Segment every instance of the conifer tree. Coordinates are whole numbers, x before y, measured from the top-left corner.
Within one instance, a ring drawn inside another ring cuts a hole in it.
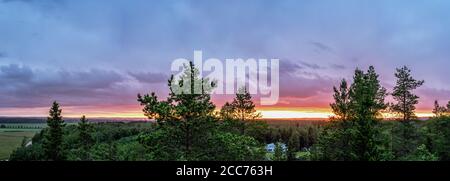
[[[231,104],[234,116],[233,117],[241,122],[241,134],[245,134],[245,128],[248,121],[253,121],[256,119],[261,117],[261,114],[256,112],[255,105],[252,100],[252,98],[250,94],[247,89],[245,87],[241,88],[240,88],[236,94],[236,96]]]
[[[387,105],[384,101],[387,95],[386,88],[382,87],[378,79],[379,75],[375,71],[374,67],[370,66],[368,71],[365,73],[358,69],[355,71],[354,80],[349,92],[350,100],[350,111],[353,119],[360,120],[377,120],[381,115],[381,110],[386,109]]]
[[[350,117],[349,114],[349,103],[350,99],[349,94],[349,90],[347,82],[345,79],[343,79],[338,89],[335,87],[333,87],[334,93],[333,97],[335,101],[334,103],[330,104],[332,110],[335,115],[334,119],[345,121]]]
[[[445,107],[439,105],[439,102],[436,100],[435,99],[434,106],[432,113],[434,113],[436,117],[439,117],[445,115],[445,114],[447,110]]]
[[[298,134],[296,132],[292,132],[292,134],[290,136],[288,143],[287,157],[288,161],[294,161],[296,158],[296,154],[300,146],[299,142],[300,142]]]
[[[49,112],[49,116],[47,119],[47,127],[48,125],[47,131],[45,135],[43,145],[45,154],[48,160],[59,161],[64,159],[62,144],[63,136],[63,129],[65,125],[64,121],[61,115],[62,110],[60,109],[59,105],[56,101],[54,102],[53,102],[52,106]]]
[[[447,113],[450,113],[450,100],[447,104]]]
[[[411,92],[419,87],[423,85],[424,81],[422,80],[419,81],[414,79],[411,75],[411,70],[405,66],[396,70],[395,76],[397,79],[396,85],[392,94],[393,98],[398,102],[396,104],[390,105],[393,111],[402,114],[402,122],[408,122],[412,119],[416,117],[414,112],[416,108],[415,106],[418,102],[419,97]]]
[[[172,136],[169,141],[173,142],[171,148],[178,144],[182,145],[183,160],[198,160],[200,156],[208,156],[195,154],[207,150],[208,136],[214,126],[214,114],[215,105],[211,102],[210,93],[215,86],[215,82],[206,78],[200,77],[198,70],[191,61],[189,65],[185,66],[185,70],[181,76],[177,78],[173,76],[169,79],[168,84],[170,91],[169,96],[166,101],[159,101],[154,93],[150,95],[138,96],[138,100],[144,107],[143,111],[148,118],[157,120],[160,130],[164,130],[168,136]]]
[[[274,152],[273,161],[286,161],[286,156],[285,151],[281,143],[280,142],[276,142],[278,143],[275,143],[275,147]]]
[[[384,101],[387,94],[385,88],[381,86],[378,77],[373,66],[370,66],[367,73],[357,69],[355,72],[354,81],[350,89],[350,107],[353,123],[354,121],[356,134],[350,141],[353,141],[352,145],[356,160],[368,161],[371,160],[379,160],[379,152],[377,142],[377,136],[379,135],[379,131],[377,128],[378,121],[381,114],[381,111],[387,107],[387,105]]]
[[[79,134],[80,145],[83,153],[82,154],[83,158],[81,159],[85,160],[89,159],[89,150],[94,142],[92,136],[91,137],[92,126],[89,122],[84,115],[81,118],[77,128],[78,128]]]
[[[225,121],[230,120],[235,118],[234,115],[234,107],[228,102],[226,102],[222,107],[220,111],[220,117]]]
[[[333,122],[324,129],[324,132],[319,139],[319,143],[315,146],[316,151],[315,156],[319,160],[357,160],[364,161],[381,159],[380,143],[379,139],[380,131],[378,128],[378,122],[382,112],[387,106],[384,101],[387,94],[386,89],[382,87],[378,79],[378,74],[376,74],[374,67],[370,66],[367,72],[357,69],[355,71],[353,82],[347,92],[347,86],[345,81],[342,81],[339,90],[335,89],[335,103],[331,104],[333,110],[341,120],[344,116],[346,121],[339,121]]]
[[[244,86],[242,89],[241,87],[236,95],[236,96],[231,104],[234,109],[235,109],[235,114],[237,118],[243,121],[249,120],[253,120],[260,117],[261,116],[260,114],[256,112],[255,105],[252,100],[252,98],[250,94],[247,89]]]

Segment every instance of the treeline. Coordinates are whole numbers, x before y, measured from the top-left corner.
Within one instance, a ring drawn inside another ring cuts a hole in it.
[[[215,112],[215,105],[211,102],[209,93],[214,87],[214,82],[198,77],[198,72],[191,63],[182,78],[176,81],[172,77],[169,81],[170,95],[164,100],[159,100],[154,93],[142,96],[138,94],[138,100],[143,107],[143,112],[148,118],[157,120],[155,124],[148,123],[141,127],[136,127],[140,123],[117,123],[93,124],[88,122],[84,116],[77,125],[66,126],[61,115],[62,111],[58,103],[54,102],[50,110],[47,122],[48,127],[35,136],[32,141],[32,145],[19,148],[12,154],[10,160],[149,160],[266,160],[265,141],[272,139],[266,135],[271,133],[266,123],[255,120],[261,116],[256,113],[255,107],[248,92],[238,93],[234,101],[219,114]],[[197,87],[201,87],[200,93],[193,89],[186,89],[187,85],[199,84]],[[183,91],[177,95],[175,91]]]
[[[199,76],[198,71],[191,62],[181,77],[175,80],[173,76],[169,79],[168,84],[170,92],[167,98],[159,99],[154,93],[138,96],[138,101],[143,107],[144,114],[150,119],[154,119],[157,123],[91,123],[83,116],[77,125],[66,125],[61,115],[62,111],[56,101],[51,107],[47,121],[48,126],[33,138],[32,145],[19,147],[11,156],[10,160],[161,160],[188,161],[217,160],[225,161],[290,160],[360,160],[367,161],[390,160],[449,160],[450,132],[449,121],[450,102],[447,108],[437,105],[435,109],[435,117],[427,121],[418,121],[414,113],[419,97],[412,92],[425,82],[413,79],[407,66],[396,71],[397,82],[391,94],[396,102],[386,104],[385,99],[389,94],[381,85],[374,68],[370,67],[368,71],[356,70],[351,85],[344,79],[340,86],[334,88],[334,102],[330,105],[335,115],[330,122],[324,125],[316,125],[281,127],[270,126],[260,119],[261,115],[257,113],[251,96],[245,88],[240,89],[233,100],[222,107],[219,112],[215,111],[216,107],[211,101],[210,92],[215,88],[215,82]],[[388,111],[399,115],[399,121],[383,121],[382,113]],[[268,143],[274,143],[276,149],[272,152],[265,149]]]
[[[45,123],[45,119],[41,118],[14,118],[4,117],[0,117],[0,123],[5,124],[28,123]]]
[[[344,79],[338,88],[334,87],[334,96],[335,102],[330,105],[335,115],[330,124],[325,127],[312,151],[312,160],[355,160],[370,161],[393,160],[422,160],[426,161],[439,160],[448,160],[450,155],[450,118],[447,109],[438,106],[435,117],[425,122],[418,121],[415,113],[416,105],[419,101],[419,97],[412,92],[425,82],[416,80],[411,76],[411,71],[406,67],[398,68],[395,74],[397,81],[393,91],[391,94],[395,102],[389,103],[384,101],[388,94],[385,88],[380,85],[379,76],[372,65],[367,72],[357,69],[353,78],[353,82],[350,86]],[[382,122],[382,112],[387,112],[398,115],[398,120],[393,122]]]

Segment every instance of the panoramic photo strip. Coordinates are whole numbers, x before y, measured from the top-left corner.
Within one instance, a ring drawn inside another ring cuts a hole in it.
[[[395,168],[395,166],[420,170],[420,166],[436,169],[450,160],[450,1],[444,0],[218,0],[127,0],[0,0],[0,164],[17,169],[29,164],[34,169],[43,168],[88,168],[101,167],[105,170],[132,167],[149,171],[140,173],[173,176],[189,176],[197,178],[254,176],[258,178],[302,174],[289,169],[309,170],[320,175],[318,168]]]

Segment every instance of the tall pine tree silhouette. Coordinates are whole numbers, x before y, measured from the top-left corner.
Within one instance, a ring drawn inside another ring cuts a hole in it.
[[[349,106],[350,100],[349,93],[349,89],[347,81],[343,79],[340,84],[339,89],[335,87],[333,87],[334,93],[333,97],[335,101],[335,102],[330,104],[330,105],[335,116],[333,119],[345,121],[350,117],[349,112]]]
[[[59,104],[55,101],[52,106],[49,112],[49,116],[47,119],[47,123],[48,127],[46,132],[45,135],[43,145],[45,154],[48,160],[59,161],[64,159],[63,151],[62,147],[63,135],[63,129],[65,125],[64,121],[61,115],[62,110],[60,109]]]
[[[215,82],[200,76],[199,71],[191,61],[189,65],[185,65],[184,71],[182,75],[176,78],[173,76],[169,79],[168,84],[170,91],[169,96],[166,101],[159,101],[155,94],[153,93],[142,96],[138,94],[138,100],[144,107],[143,111],[148,118],[157,120],[160,129],[164,129],[171,132],[172,141],[179,143],[180,141],[183,146],[182,152],[185,160],[198,160],[202,155],[196,155],[199,150],[207,150],[208,136],[215,124],[215,120],[213,115],[215,107],[211,100],[210,93],[215,86]]]
[[[90,124],[89,123],[85,116],[83,115],[81,118],[77,128],[78,128],[79,134],[80,146],[82,150],[82,160],[86,160],[89,159],[89,150],[91,147],[94,141],[91,135],[92,125]]]
[[[393,111],[401,114],[403,118],[402,119],[403,122],[408,122],[412,119],[417,117],[414,112],[416,108],[415,106],[418,102],[419,97],[411,92],[419,87],[423,85],[424,81],[422,80],[419,81],[414,79],[411,75],[411,70],[405,66],[404,67],[396,69],[395,77],[397,78],[396,86],[394,88],[392,95],[394,99],[398,103],[390,105]]]
[[[236,96],[231,104],[232,108],[233,106],[234,117],[240,121],[241,121],[241,134],[244,134],[245,132],[246,125],[247,121],[252,121],[256,119],[261,117],[261,114],[256,112],[255,105],[252,100],[252,98],[250,94],[247,89],[245,87],[241,88],[240,88],[236,94]]]

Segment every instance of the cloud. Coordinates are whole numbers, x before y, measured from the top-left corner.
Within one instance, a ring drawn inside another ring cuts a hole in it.
[[[162,73],[142,72],[137,73],[129,72],[128,74],[135,78],[137,80],[143,83],[151,83],[149,84],[157,83],[161,83],[166,82],[169,78],[168,76]]]
[[[319,64],[310,63],[302,61],[298,61],[300,64],[307,68],[313,69],[315,70],[320,69],[324,69],[324,67],[317,65]]]
[[[33,76],[33,74],[32,70],[28,67],[24,66],[20,66],[16,64],[9,64],[11,65],[1,66],[0,67],[0,83],[5,84],[12,83],[25,82],[29,82]]]
[[[327,52],[333,52],[333,48],[332,48],[329,46],[323,43],[315,41],[309,43],[315,47],[315,51],[318,53]]]
[[[325,69],[325,67],[319,65],[314,63],[310,63],[305,61],[300,60],[292,61],[288,59],[283,59],[285,60],[280,60],[280,72],[283,73],[291,73],[304,69],[313,69],[311,70]]]
[[[335,80],[317,75],[313,73],[305,72],[301,72],[294,75],[287,75],[283,77],[280,77],[280,97],[291,97],[304,98],[311,97],[317,95],[322,92],[331,92],[333,84],[334,84]]]
[[[280,60],[279,70],[281,74],[287,74],[294,73],[302,69],[302,67],[296,63],[294,63],[288,60]]]
[[[74,104],[98,104],[103,102],[118,103],[124,101],[124,95],[132,99],[135,91],[132,82],[145,83],[164,81],[162,75],[145,72],[163,72],[170,69],[170,60],[182,57],[191,57],[193,50],[204,50],[204,56],[221,58],[244,57],[272,58],[288,57],[293,61],[281,60],[280,68],[283,95],[311,98],[332,87],[332,78],[351,78],[353,72],[341,70],[375,65],[383,78],[393,76],[394,68],[408,63],[422,79],[436,81],[427,83],[429,87],[449,89],[450,82],[448,78],[450,35],[448,31],[450,24],[449,1],[398,0],[394,2],[387,0],[364,2],[355,0],[347,2],[301,1],[283,1],[279,2],[259,1],[220,1],[212,3],[208,1],[168,1],[154,2],[137,0],[129,1],[76,1],[54,0],[0,0],[0,21],[2,25],[0,29],[0,62],[7,65],[1,73],[0,105],[41,105],[51,99],[60,98]],[[162,86],[151,85],[151,89],[166,89]],[[15,66],[7,63],[23,64],[28,66]],[[139,91],[145,90],[140,86]],[[70,100],[70,93],[74,98]]]
[[[332,64],[329,66],[333,69],[346,69],[346,66],[338,64]]]
[[[21,66],[14,64],[0,66],[0,107],[26,107],[47,106],[53,100],[63,101],[68,105],[78,105],[101,104],[116,103],[123,102],[125,97],[131,97],[135,94],[128,95],[126,90],[128,86],[124,85],[126,78],[122,75],[114,71],[97,69],[91,69],[84,71],[71,71],[59,69],[57,70],[34,70],[26,66]]]
[[[432,109],[435,100],[438,100],[441,105],[445,105],[449,100],[450,102],[450,89],[440,89],[428,87],[422,87],[424,88],[420,88],[416,91],[419,97],[420,97],[419,102],[418,108],[421,109]]]

